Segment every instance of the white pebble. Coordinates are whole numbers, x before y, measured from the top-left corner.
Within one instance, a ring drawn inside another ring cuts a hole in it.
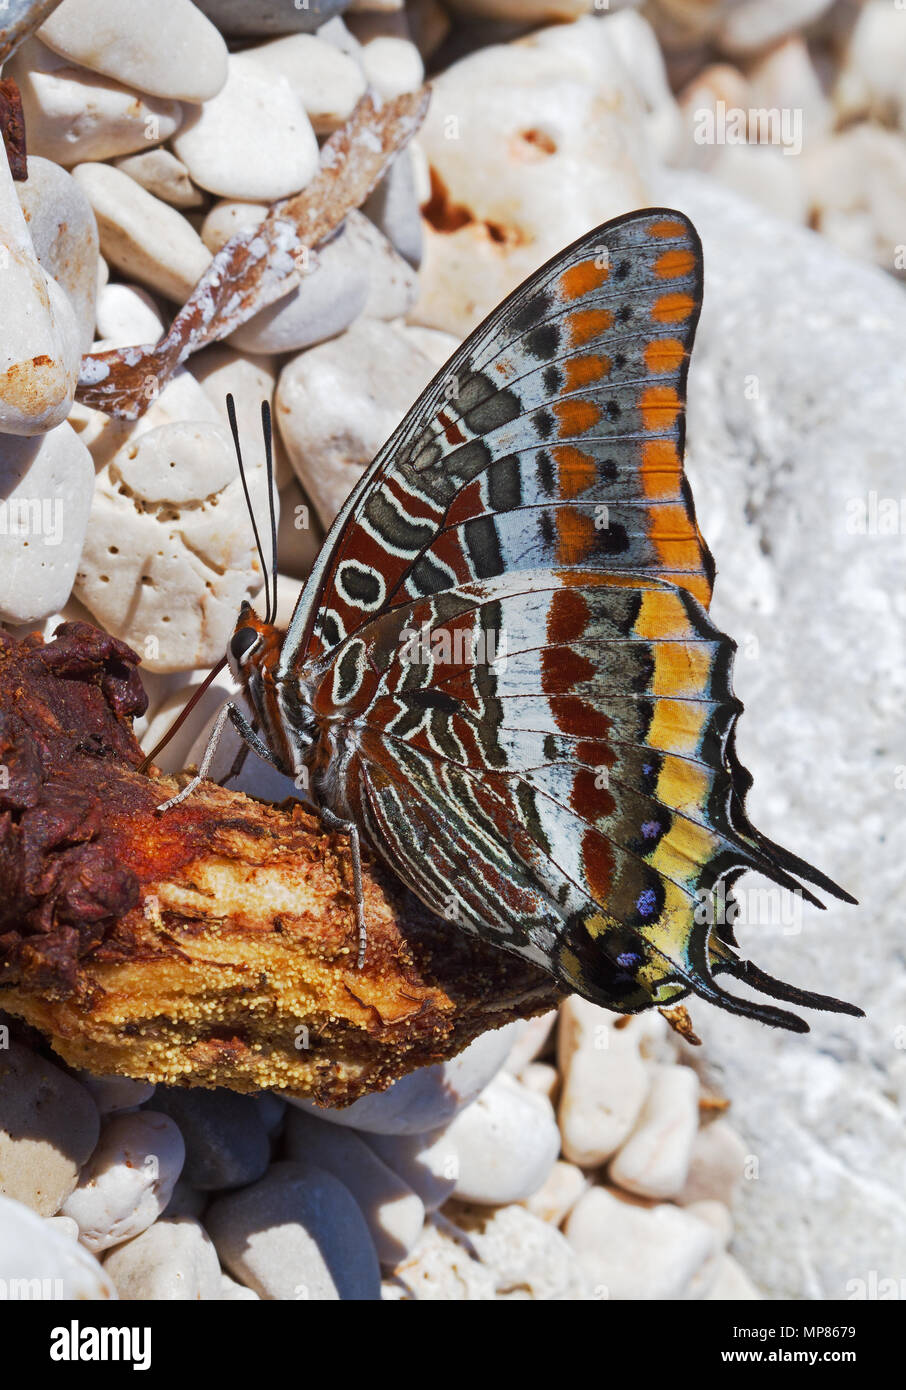
[[[623,1198],[603,1187],[593,1186],[579,1200],[566,1220],[565,1232],[591,1282],[595,1298],[640,1301],[703,1298],[715,1276],[721,1247],[713,1228],[671,1204],[644,1205],[631,1198]]]
[[[719,1201],[730,1208],[744,1176],[747,1157],[745,1146],[733,1127],[726,1119],[718,1118],[699,1130],[694,1141],[688,1173],[684,1187],[677,1195],[677,1200],[681,1205],[707,1199]]]
[[[577,996],[572,996],[561,1006],[558,1044],[560,1069],[563,1081],[559,1107],[559,1119],[565,1157],[580,1166],[591,1167],[605,1162],[629,1136],[648,1092],[649,1075],[639,1053],[640,1022],[633,1018],[621,1018]]]
[[[184,165],[171,151],[161,146],[149,151],[125,156],[115,161],[115,166],[122,172],[127,174],[150,193],[177,208],[197,208],[205,205],[206,197],[192,182]]]
[[[252,53],[230,55],[227,81],[219,95],[189,113],[172,146],[196,183],[211,192],[227,198],[271,201],[302,190],[311,179],[318,166],[318,145],[304,107],[288,81],[257,63]]]
[[[214,1246],[201,1224],[190,1216],[158,1220],[141,1234],[114,1249],[104,1260],[104,1270],[115,1284],[121,1301],[186,1301],[217,1300],[222,1299],[221,1270]]]
[[[424,81],[424,66],[419,51],[410,40],[389,36],[380,36],[363,45],[360,55],[363,69],[368,82],[384,99],[389,100],[405,93],[418,91]]]
[[[146,149],[169,138],[179,127],[183,113],[179,102],[142,95],[113,80],[76,65],[49,50],[35,38],[23,44],[7,64],[3,75],[13,77],[20,88],[27,130],[29,151],[68,167],[83,161],[102,160]]]
[[[164,325],[158,307],[151,295],[139,286],[116,282],[104,286],[98,295],[97,324],[99,338],[112,348],[156,343],[163,332]]]
[[[427,1133],[408,1135],[368,1133],[365,1137],[370,1148],[419,1195],[427,1211],[435,1211],[453,1194],[458,1168],[458,1158],[454,1147],[447,1137],[447,1127]]]
[[[119,0],[64,0],[39,29],[40,38],[56,52],[83,66],[154,95],[199,103],[216,95],[227,79],[227,46],[215,26],[188,0],[131,0],[127,7]]]
[[[465,1245],[434,1225],[428,1224],[411,1255],[396,1268],[395,1275],[405,1294],[418,1301],[487,1301],[496,1298],[494,1275],[471,1255]]]
[[[0,247],[5,248],[4,264],[0,276],[0,322],[4,327],[0,349],[0,433],[34,436],[63,423],[72,404],[79,369],[81,328],[69,297],[38,262],[7,161],[0,152]]]
[[[73,173],[88,197],[97,218],[102,253],[124,276],[138,280],[180,304],[187,298],[210,261],[210,253],[187,219],[177,210],[148,192],[126,174],[109,165],[98,163],[78,164]]]
[[[370,461],[435,372],[435,368],[401,325],[360,318],[341,336],[319,344],[289,361],[278,382],[276,419],[290,459],[304,489],[314,505],[321,523],[327,527]]]
[[[90,453],[67,422],[35,437],[0,436],[0,617],[13,622],[30,622],[56,612],[68,599],[74,582],[89,521],[94,481],[94,469]]]
[[[98,234],[94,214],[84,193],[70,174],[55,163],[31,154],[28,158],[28,179],[16,184],[16,191],[27,223],[29,235],[39,263],[66,293],[72,305],[79,330],[79,349],[82,354],[90,349],[93,336],[97,291]]]
[[[222,1301],[260,1301],[260,1296],[253,1290],[235,1281],[225,1273],[221,1273],[221,1290],[220,1297]]]
[[[447,1141],[453,1144],[459,1163],[454,1195],[466,1201],[497,1205],[522,1201],[538,1190],[549,1176],[559,1152],[560,1140],[552,1107],[546,1099],[526,1090],[510,1075],[503,1073],[492,1080],[473,1103],[462,1111],[447,1129]]]
[[[168,1116],[148,1110],[115,1114],[104,1126],[97,1148],[80,1176],[79,1184],[64,1204],[62,1212],[78,1221],[81,1242],[95,1254],[137,1235],[157,1220],[168,1204],[185,1159],[185,1146],[178,1128]]]
[[[547,1048],[557,1021],[558,1013],[555,1009],[527,1020],[522,1030],[516,1035],[514,1043],[505,1065],[505,1070],[518,1076],[528,1065],[536,1060]]]
[[[287,1119],[285,1148],[287,1158],[311,1161],[333,1174],[349,1189],[365,1216],[381,1264],[393,1266],[407,1256],[413,1247],[424,1225],[425,1209],[420,1197],[354,1131],[324,1122],[293,1108]]]
[[[423,1133],[449,1123],[458,1112],[471,1103],[500,1069],[512,1044],[514,1032],[511,1024],[482,1035],[455,1057],[446,1062],[419,1069],[401,1078],[384,1091],[367,1095],[341,1109],[323,1109],[314,1106],[310,1101],[288,1097],[289,1102],[324,1120],[372,1133],[402,1135]]]
[[[76,1300],[98,1301],[116,1299],[117,1293],[112,1281],[94,1257],[68,1234],[51,1227],[46,1220],[17,1201],[0,1194],[0,1277],[8,1298],[41,1299],[45,1301]]]
[[[625,1190],[646,1198],[661,1199],[676,1196],[686,1181],[694,1142],[698,1129],[698,1107],[699,1083],[697,1075],[690,1067],[675,1065],[656,1065],[651,1067],[651,1082],[648,1094],[633,1130],[610,1164],[608,1172],[609,1179]]]
[[[220,424],[203,419],[197,423],[183,420],[144,431],[123,447],[97,476],[94,502],[76,583],[76,594],[106,629],[140,650],[151,671],[168,672],[213,665],[223,653],[242,601],[258,591],[262,579],[230,438]],[[257,494],[264,467],[258,466],[249,475]],[[213,411],[201,388],[188,377],[204,402],[204,411]]]
[[[316,263],[291,293],[263,310],[231,334],[229,343],[248,352],[278,353],[296,351],[341,334],[360,314],[379,319],[401,318],[414,303],[416,292],[415,276],[409,265],[395,252],[388,241],[368,218],[354,210],[347,216],[342,231],[319,250]]]
[[[463,1232],[484,1266],[493,1274],[497,1298],[546,1301],[587,1301],[592,1293],[586,1274],[571,1245],[556,1228],[522,1206],[506,1205],[492,1211],[454,1204],[450,1211],[451,1219]]]
[[[201,238],[212,254],[216,254],[233,236],[243,232],[249,231],[258,226],[268,213],[270,206],[266,203],[227,199],[215,203],[207,213],[200,229]]]
[[[79,1073],[79,1079],[93,1097],[100,1114],[105,1115],[128,1109],[134,1109],[146,1103],[153,1095],[156,1088],[152,1082],[115,1075],[93,1075],[84,1071]]]
[[[306,33],[279,38],[256,47],[253,51],[256,62],[271,71],[286,78],[304,107],[314,130],[318,135],[329,134],[346,121],[366,89],[366,78],[359,63],[319,37]]]
[[[579,1167],[558,1159],[545,1181],[539,1189],[524,1201],[526,1208],[538,1218],[556,1226],[560,1225],[588,1186],[588,1179]]]
[[[319,1301],[379,1299],[380,1273],[376,1252],[364,1216],[347,1188],[333,1175],[309,1162],[283,1162],[273,1165],[265,1176],[251,1185],[217,1198],[208,1209],[205,1222],[221,1260],[234,1277],[265,1299]]]

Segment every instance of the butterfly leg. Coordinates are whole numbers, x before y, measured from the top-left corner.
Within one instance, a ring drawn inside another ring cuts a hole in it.
[[[227,721],[231,722],[245,742],[263,759],[279,767],[277,760],[246,719],[237,705],[230,701],[222,707],[207,744],[197,773],[179,793],[156,808],[159,813],[164,813],[187,799],[207,776],[214,758],[224,728]]]
[[[362,876],[360,838],[358,826],[354,822],[342,820],[326,807],[319,807],[319,814],[328,827],[348,834],[352,856],[353,876],[359,944],[357,963],[357,968],[362,969],[364,965],[367,942],[367,928],[365,920],[363,883]]]

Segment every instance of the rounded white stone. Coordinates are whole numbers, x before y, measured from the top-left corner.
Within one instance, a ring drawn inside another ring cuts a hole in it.
[[[583,1194],[566,1219],[565,1234],[576,1252],[592,1286],[593,1296],[599,1299],[634,1300],[697,1299],[705,1296],[716,1274],[721,1253],[720,1242],[713,1228],[672,1204],[644,1205],[634,1199],[621,1197],[602,1186],[592,1186]]]
[[[902,10],[884,0],[868,0],[857,12],[854,26],[846,44],[833,91],[834,108],[839,122],[869,116],[880,122],[896,122],[902,129],[906,123],[906,91],[903,78],[906,61],[906,36]]]
[[[587,230],[633,207],[649,204],[655,171],[645,103],[610,28],[619,15],[602,20],[590,17],[540,30],[519,43],[484,46],[446,69],[432,81],[432,101],[418,138],[435,178],[435,196],[427,210],[424,253],[419,276],[420,298],[412,317],[419,323],[465,335],[532,271]]]
[[[73,64],[32,38],[21,46],[6,65],[4,75],[15,78],[21,92],[30,153],[40,155],[68,167],[86,160],[102,160],[148,148],[169,138],[179,127],[183,113],[178,102],[138,94],[120,83]]]
[[[277,1162],[257,1183],[217,1198],[207,1210],[205,1223],[222,1261],[234,1278],[266,1299],[305,1301],[367,1300],[380,1298],[380,1267],[366,1220],[348,1189],[334,1176],[311,1162]]]
[[[790,33],[815,22],[832,6],[834,0],[743,0],[726,8],[719,31],[719,44],[726,52],[747,54],[764,49]]]
[[[63,1205],[62,1212],[78,1221],[81,1243],[95,1253],[131,1239],[151,1225],[166,1208],[184,1162],[185,1146],[178,1128],[168,1116],[149,1110],[141,1110],[113,1115],[104,1125],[97,1148],[82,1172],[79,1183]]]
[[[155,1090],[155,1083],[116,1075],[93,1075],[84,1071],[79,1073],[81,1082],[93,1097],[101,1115],[111,1114],[119,1111],[135,1109],[150,1100]]]
[[[172,146],[196,183],[211,192],[227,198],[272,201],[304,189],[318,167],[318,146],[307,113],[287,79],[258,64],[252,53],[230,55],[227,82],[218,96],[189,112]]]
[[[390,100],[405,93],[418,91],[424,81],[424,65],[420,54],[414,43],[407,39],[388,35],[376,37],[362,46],[360,57],[367,83],[385,99]]]
[[[570,1244],[554,1225],[546,1222],[523,1206],[507,1205],[491,1210],[456,1202],[448,1208],[452,1222],[461,1230],[483,1265],[492,1274],[497,1298],[548,1301],[588,1301],[592,1295],[585,1270]]]
[[[97,292],[98,233],[94,214],[84,193],[69,173],[51,161],[32,155],[28,159],[28,178],[15,186],[38,262],[66,293],[72,305],[79,331],[79,348],[81,353],[88,352],[93,341]]]
[[[251,597],[260,587],[261,574],[231,441],[219,422],[182,420],[150,429],[123,445],[97,477],[94,501],[76,584],[77,594],[104,627],[136,648],[151,671],[168,672],[213,665],[223,653],[243,599]],[[249,472],[256,496],[263,470],[260,464]],[[203,397],[205,410],[214,411],[191,376],[192,386]]]
[[[213,1243],[200,1223],[189,1216],[160,1219],[142,1233],[111,1251],[104,1261],[104,1271],[114,1281],[121,1300],[138,1301],[185,1301],[218,1300],[222,1298],[221,1270]]]
[[[248,0],[196,0],[199,9],[209,16],[223,33],[232,36],[252,37],[276,34],[286,34],[315,30],[329,21],[331,17],[346,8],[349,0],[306,0],[290,4],[285,0],[257,0],[251,5]]]
[[[362,205],[362,210],[386,236],[396,251],[412,266],[419,267],[423,253],[423,232],[412,147],[407,147],[394,158],[384,177]]]
[[[723,1118],[718,1118],[700,1129],[695,1136],[686,1181],[676,1200],[683,1205],[703,1200],[718,1200],[728,1207],[732,1205],[745,1174],[747,1155],[745,1145],[731,1124]]]
[[[227,45],[214,25],[188,0],[131,0],[127,7],[119,0],[64,0],[38,30],[41,40],[56,52],[81,65],[143,91],[162,97],[198,102],[214,97],[227,80]]]
[[[291,1104],[332,1123],[378,1134],[417,1135],[449,1123],[457,1113],[474,1100],[502,1066],[513,1040],[513,1024],[483,1034],[451,1060],[415,1071],[395,1082],[385,1091],[364,1096],[343,1109],[323,1109],[302,1098],[286,1097]]]
[[[589,1185],[589,1180],[579,1167],[558,1159],[543,1185],[525,1200],[525,1207],[540,1219],[557,1226],[561,1224]]]
[[[749,1301],[760,1300],[763,1296],[736,1260],[725,1254],[719,1262],[713,1283],[704,1297],[706,1301]]]
[[[337,1177],[351,1192],[365,1216],[380,1262],[392,1266],[408,1255],[417,1241],[424,1224],[425,1209],[421,1199],[355,1131],[324,1122],[291,1107],[286,1124],[285,1151],[287,1159],[311,1161]]]
[[[274,357],[264,354],[247,354],[225,343],[216,343],[191,357],[188,365],[192,374],[201,385],[225,428],[229,425],[226,403],[227,394],[233,396],[243,449],[257,456],[263,443],[261,404],[266,400],[272,408],[277,379],[278,364]],[[279,491],[295,478],[278,431],[272,430],[272,441],[276,484]],[[265,516],[259,515],[259,529],[269,530]],[[277,496],[275,502],[279,521],[280,501]]]
[[[435,373],[435,366],[411,339],[403,325],[360,318],[340,337],[319,344],[289,361],[278,381],[276,418],[289,458],[323,525],[327,527],[368,464]]]
[[[97,310],[97,328],[99,338],[109,347],[155,344],[164,331],[164,325],[158,306],[150,294],[139,286],[116,282],[105,285],[99,292]]]
[[[89,521],[94,483],[94,468],[90,454],[70,425],[64,422],[46,433],[30,437],[0,435],[0,617],[13,622],[30,622],[48,615],[64,606],[72,590]]]
[[[181,213],[148,192],[126,174],[109,165],[98,163],[78,164],[73,172],[95,211],[103,256],[126,277],[136,279],[179,303],[184,302],[207,267],[211,256],[198,234]]]
[[[661,1199],[676,1196],[686,1181],[698,1126],[699,1081],[697,1075],[690,1067],[674,1065],[651,1066],[651,1082],[647,1097],[632,1131],[610,1164],[608,1178],[625,1190],[646,1198]]]
[[[560,1077],[556,1067],[547,1063],[539,1062],[531,1062],[520,1071],[519,1080],[526,1088],[533,1092],[544,1096],[555,1104],[559,1093]]]
[[[412,1135],[368,1133],[365,1137],[369,1146],[421,1199],[427,1211],[437,1210],[454,1192],[459,1163],[455,1148],[446,1138],[447,1131],[445,1127],[440,1129]]]
[[[96,1301],[116,1299],[117,1293],[112,1281],[91,1253],[61,1230],[52,1228],[47,1221],[17,1201],[0,1194],[0,1273],[8,1298],[18,1297],[31,1299]]]
[[[394,1273],[399,1298],[421,1301],[487,1301],[496,1298],[494,1275],[469,1253],[467,1246],[433,1224],[428,1224],[410,1256],[398,1265]]]
[[[357,211],[351,211],[341,232],[318,251],[316,263],[292,292],[250,319],[231,335],[228,342],[248,352],[280,353],[302,349],[338,335],[362,313],[370,318],[391,319],[403,316],[414,302],[417,290],[414,273],[370,220]]]
[[[221,1273],[221,1290],[220,1297],[222,1301],[260,1301],[260,1296],[253,1290],[235,1281],[225,1273]]]
[[[298,34],[283,37],[256,47],[252,52],[257,63],[288,81],[305,109],[314,130],[318,135],[329,134],[346,121],[366,89],[366,78],[359,63],[350,56],[314,35]]]
[[[9,1038],[0,1053],[0,1190],[45,1217],[57,1213],[76,1186],[80,1172],[95,1147],[99,1132],[99,1117],[94,1101],[82,1085],[25,1045]]]
[[[157,147],[153,150],[125,156],[115,161],[116,167],[133,179],[150,193],[177,208],[200,208],[207,202],[205,194],[193,184],[183,163],[169,149]]]
[[[216,254],[234,235],[256,228],[269,212],[269,205],[265,203],[227,199],[215,203],[207,213],[200,229],[201,238],[212,254]]]
[[[39,264],[6,159],[0,156],[0,321],[4,325],[0,351],[0,434],[37,435],[63,423],[71,407],[79,368],[81,329],[68,295]]]
[[[319,252],[315,263],[296,288],[253,317],[230,335],[229,344],[245,351],[268,354],[296,351],[336,337],[352,324],[364,310],[369,294],[369,280],[367,266],[346,255],[347,234],[345,230]]]
[[[590,1168],[606,1161],[628,1137],[641,1110],[649,1085],[649,1074],[639,1053],[640,1021],[634,1018],[621,1018],[577,996],[570,996],[561,1007],[558,1042],[559,1064],[563,1082],[559,1108],[559,1120],[565,1158],[581,1166]]]
[[[523,1087],[509,1074],[503,1073],[493,1079],[472,1104],[465,1108],[447,1128],[446,1139],[459,1159],[454,1194],[461,1199],[488,1205],[498,1205],[523,1201],[539,1189],[549,1176],[560,1151],[560,1140],[553,1109],[549,1101]]]
[[[548,1048],[559,1013],[554,1009],[526,1021],[523,1027],[517,1035],[505,1066],[506,1071],[518,1076],[528,1065],[536,1060]]]

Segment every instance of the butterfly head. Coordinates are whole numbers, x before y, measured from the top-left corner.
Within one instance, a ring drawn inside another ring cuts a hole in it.
[[[248,689],[254,675],[266,680],[279,660],[281,634],[274,626],[260,619],[248,602],[244,602],[227,648],[227,658],[231,673],[239,684]]]

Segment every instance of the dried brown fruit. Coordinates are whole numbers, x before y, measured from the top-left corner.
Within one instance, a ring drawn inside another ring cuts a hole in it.
[[[70,1064],[175,1084],[288,1089],[331,1105],[343,1105],[415,1068],[451,1056],[485,1029],[550,1008],[557,995],[550,977],[461,933],[428,913],[382,869],[364,866],[368,947],[364,969],[356,968],[357,937],[347,842],[299,807],[271,807],[210,784],[162,817],[155,807],[175,790],[174,780],[144,776],[130,721],[146,704],[132,650],[87,624],[64,624],[46,646],[37,635],[18,642],[0,631],[0,1008],[38,1028]]]

